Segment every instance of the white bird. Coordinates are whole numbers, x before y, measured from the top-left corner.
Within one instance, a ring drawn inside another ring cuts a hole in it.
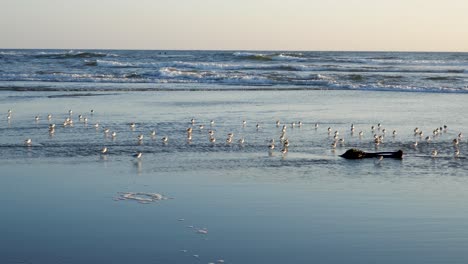
[[[138,141],[142,141],[144,137],[143,134],[139,134],[137,137]]]
[[[29,146],[30,145],[32,144],[32,140],[29,138],[25,140],[24,139],[24,144]]]
[[[129,124],[130,128],[133,129],[135,128],[136,124],[133,122]]]
[[[216,138],[212,137],[210,137],[209,140],[211,143],[215,143],[216,142]]]
[[[101,153],[103,154],[107,154],[108,150],[107,146],[106,148],[105,146],[103,149],[102,147]]]
[[[431,157],[435,158],[438,154],[438,151],[437,150],[433,150],[431,153]]]
[[[245,141],[244,138],[240,138],[238,141],[239,144],[244,144]]]
[[[166,136],[161,139],[163,143],[167,143],[168,141],[168,137]]]
[[[51,120],[52,119],[52,115],[50,114],[48,114],[47,117],[48,120]]]
[[[154,130],[153,129],[150,133],[151,138],[152,137],[156,136],[156,131]]]
[[[114,132],[112,132],[111,136],[113,137],[111,138],[115,138],[117,135],[117,134],[114,130]]]
[[[460,153],[459,149],[456,149],[454,152],[454,157],[457,158],[459,157]]]
[[[138,159],[140,159],[142,156],[142,152],[138,152],[132,156]]]

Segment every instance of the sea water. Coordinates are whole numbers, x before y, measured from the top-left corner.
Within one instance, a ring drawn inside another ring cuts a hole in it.
[[[422,89],[383,91],[375,87],[369,91],[360,86],[355,89],[333,89],[328,85],[237,84],[201,81],[185,78],[182,87],[178,81],[137,83],[88,80],[84,82],[73,80],[5,80],[0,95],[3,117],[0,123],[0,202],[2,210],[1,224],[0,257],[3,263],[223,263],[466,263],[468,240],[467,179],[468,125],[463,65],[441,61],[457,69],[460,83],[449,88],[439,84],[437,94],[431,87],[438,81],[426,79],[427,87],[418,82],[424,77],[411,78],[403,72],[408,83],[399,87],[418,87]],[[63,71],[81,71],[86,66],[110,75],[114,69],[100,68],[98,60],[121,54],[130,57],[140,54],[171,57],[168,51],[116,51],[99,53],[84,51],[3,51],[38,54],[41,64],[36,65],[33,58],[23,58],[22,62],[11,62],[15,67],[2,67],[2,73],[21,68],[47,67],[41,63],[49,59],[48,66]],[[402,150],[405,154],[402,160],[386,159],[346,160],[338,156],[351,147],[369,152]],[[231,65],[252,54],[229,52],[179,52],[188,55],[203,57],[206,61],[218,59],[217,54],[232,54]],[[258,59],[259,53],[254,54],[257,73],[259,65],[283,62],[286,53],[270,54],[271,59]],[[279,138],[284,124],[289,145],[287,153],[282,153],[283,144]],[[100,53],[95,66],[79,64]],[[340,57],[366,56],[370,54],[336,53]],[[417,57],[423,54],[391,54],[385,56]],[[381,144],[374,144],[374,134],[384,136]],[[208,130],[214,130],[215,143],[209,141]],[[104,132],[105,127],[118,134],[114,138]],[[49,133],[49,124],[57,124],[54,133]],[[187,139],[187,128],[192,128],[192,140]],[[73,125],[62,125],[67,118],[74,120]],[[450,56],[446,54],[424,54],[429,57]],[[132,157],[136,152],[142,152],[142,158]],[[413,133],[417,126],[424,136]],[[108,154],[100,153],[103,146],[108,148]],[[339,142],[333,147],[335,131]],[[229,132],[233,134],[231,143],[227,142]],[[119,71],[128,71],[128,67],[115,68]],[[184,60],[183,55],[170,60]],[[149,56],[146,63],[156,63]],[[275,149],[268,149],[274,139]],[[44,59],[42,53],[54,55]],[[301,58],[296,62],[309,65]],[[452,73],[437,73],[444,77]],[[452,144],[457,137],[459,145]]]

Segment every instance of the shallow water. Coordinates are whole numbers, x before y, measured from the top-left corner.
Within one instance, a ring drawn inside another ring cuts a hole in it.
[[[466,136],[459,143],[460,156],[455,159],[452,141],[459,133],[468,134],[466,95],[448,94],[341,91],[208,91],[190,92],[174,91],[101,94],[87,91],[85,96],[61,96],[64,92],[27,92],[1,91],[0,98],[5,118],[0,123],[0,168],[0,205],[4,212],[0,221],[0,259],[6,263],[81,263],[85,262],[140,263],[208,263],[223,259],[227,263],[397,263],[466,263],[468,210],[465,205],[468,187],[466,154],[468,150]],[[402,149],[405,153],[403,160],[377,159],[350,161],[337,156],[353,146],[367,151],[391,151]],[[170,199],[146,203],[117,199],[122,192],[159,193]],[[288,154],[282,154],[279,137],[281,129],[274,124],[277,119],[286,125],[290,145]],[[428,137],[434,129],[444,125],[449,128],[428,142],[414,135],[413,129],[418,126]],[[375,149],[371,127],[379,124],[387,130],[384,142]],[[53,137],[48,134],[47,113],[52,114],[57,127]],[[332,150],[333,131],[339,131],[345,143]],[[62,126],[69,109],[73,110],[74,127]],[[186,142],[186,131],[194,117],[192,142]],[[103,135],[104,126],[117,133],[116,139]],[[215,130],[216,144],[208,142],[208,129]],[[277,147],[270,153],[267,146],[273,137]],[[79,113],[89,118],[87,126],[78,120]],[[226,144],[227,133],[234,133],[233,143]],[[140,161],[132,157],[138,150],[144,153]],[[7,109],[13,110],[11,121],[6,122]],[[101,156],[100,149],[108,146],[109,153]],[[32,146],[24,145],[25,138],[32,138]],[[152,140],[149,132],[155,128],[157,136]],[[291,123],[301,121],[303,125],[292,128]],[[139,134],[145,135],[142,144],[136,139]],[[163,136],[170,137],[167,145],[161,142]],[[131,121],[137,123],[134,131],[129,128]],[[436,158],[430,156],[435,148],[439,153]],[[245,138],[245,144],[236,143],[241,136]],[[97,122],[102,124],[97,131],[92,125]],[[350,125],[355,124],[355,132],[351,136]],[[33,121],[36,114],[42,118],[37,122]],[[411,145],[417,140],[419,144],[416,149]],[[358,134],[361,129],[365,133],[361,139]],[[330,136],[327,132],[328,127],[333,128]],[[199,124],[206,126],[200,131]],[[399,132],[393,137],[392,130]]]

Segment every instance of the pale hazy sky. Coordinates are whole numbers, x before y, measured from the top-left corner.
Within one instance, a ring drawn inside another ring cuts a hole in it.
[[[0,0],[0,48],[55,48],[78,49],[90,48],[107,49],[181,49],[278,50],[362,50],[405,51],[468,51],[468,0],[281,0],[79,0]]]

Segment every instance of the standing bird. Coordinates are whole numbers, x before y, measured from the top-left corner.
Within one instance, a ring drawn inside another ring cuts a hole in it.
[[[102,148],[101,153],[103,154],[107,154],[108,153],[108,149],[109,148],[106,147]]]

